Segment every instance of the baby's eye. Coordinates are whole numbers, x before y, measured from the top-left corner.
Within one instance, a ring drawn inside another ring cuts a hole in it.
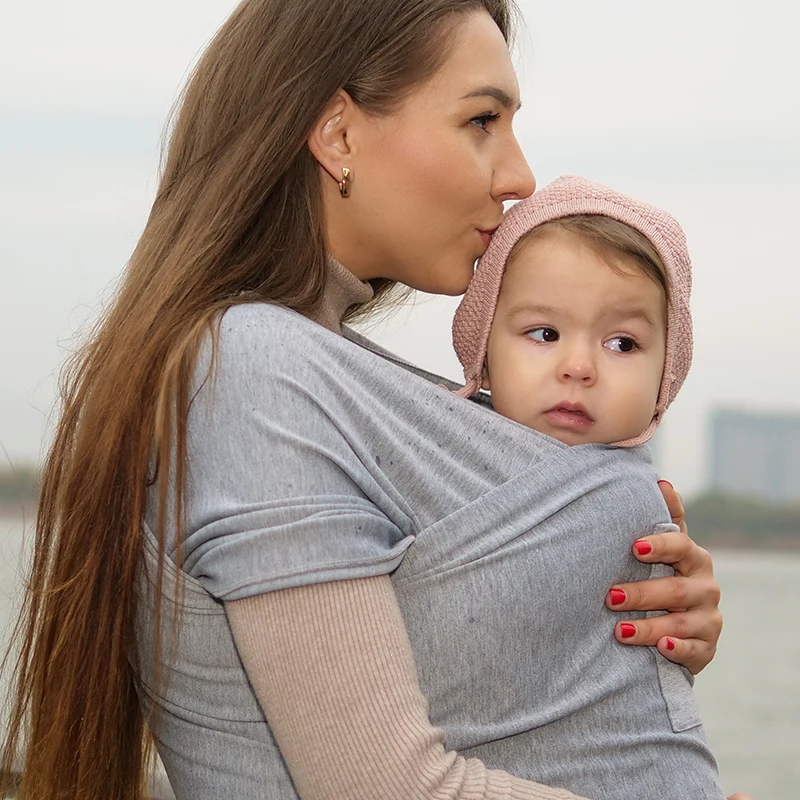
[[[528,331],[527,336],[538,342],[555,342],[559,340],[559,334],[555,329],[548,327],[539,327]]]
[[[627,353],[632,352],[639,348],[633,338],[620,336],[622,337],[615,337],[607,341],[604,346],[611,350],[616,352]]]

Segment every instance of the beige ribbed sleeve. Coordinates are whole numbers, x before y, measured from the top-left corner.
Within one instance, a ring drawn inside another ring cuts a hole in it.
[[[302,800],[582,800],[565,790],[554,789],[486,768],[482,762],[445,751],[442,731],[429,723],[427,703],[419,686],[410,643],[389,575],[281,590],[225,604],[236,646]]]

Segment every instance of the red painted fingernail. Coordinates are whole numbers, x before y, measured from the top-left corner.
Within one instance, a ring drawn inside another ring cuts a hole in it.
[[[652,552],[652,546],[649,542],[643,541],[638,541],[633,544],[639,555],[646,555]]]
[[[658,479],[658,484],[663,484],[661,483],[667,484],[670,488],[674,490],[674,486],[668,481],[664,479],[660,479],[659,481]]]
[[[625,639],[633,637],[636,633],[636,629],[634,625],[627,623],[622,623],[620,626],[620,633],[622,638]]]
[[[626,594],[623,590],[619,589],[611,589],[609,593],[610,595],[610,600],[612,605],[618,605],[625,602],[626,598]]]
[[[668,638],[667,637],[666,643],[667,650],[674,651],[676,646],[675,643],[672,639]]]

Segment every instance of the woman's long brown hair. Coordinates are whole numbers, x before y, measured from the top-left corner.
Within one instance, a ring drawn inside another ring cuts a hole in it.
[[[198,351],[225,307],[241,302],[274,301],[309,315],[319,306],[326,277],[319,167],[305,145],[312,126],[336,91],[344,87],[361,107],[376,115],[392,113],[411,89],[431,76],[444,58],[453,21],[463,12],[486,9],[509,39],[512,0],[244,0],[224,24],[200,60],[185,89],[171,129],[156,201],[115,297],[83,346],[64,367],[61,384],[62,414],[43,470],[34,551],[24,603],[12,644],[15,669],[7,736],[3,746],[2,775],[11,776],[17,752],[22,755],[21,797],[30,800],[135,800],[143,799],[150,745],[136,690],[136,579],[141,557],[140,529],[150,486],[161,499],[159,537],[162,565],[168,537],[180,537],[180,530],[166,531],[164,511],[171,481],[176,481],[176,519],[181,519],[189,394]],[[374,283],[378,303],[392,284],[380,279]]]

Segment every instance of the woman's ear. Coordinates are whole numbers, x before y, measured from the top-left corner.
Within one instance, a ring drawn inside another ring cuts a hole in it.
[[[352,99],[346,91],[342,89],[333,97],[315,123],[307,139],[308,147],[320,165],[338,184],[342,179],[343,168],[353,169],[351,148],[348,139],[348,129],[354,120],[356,109]]]

